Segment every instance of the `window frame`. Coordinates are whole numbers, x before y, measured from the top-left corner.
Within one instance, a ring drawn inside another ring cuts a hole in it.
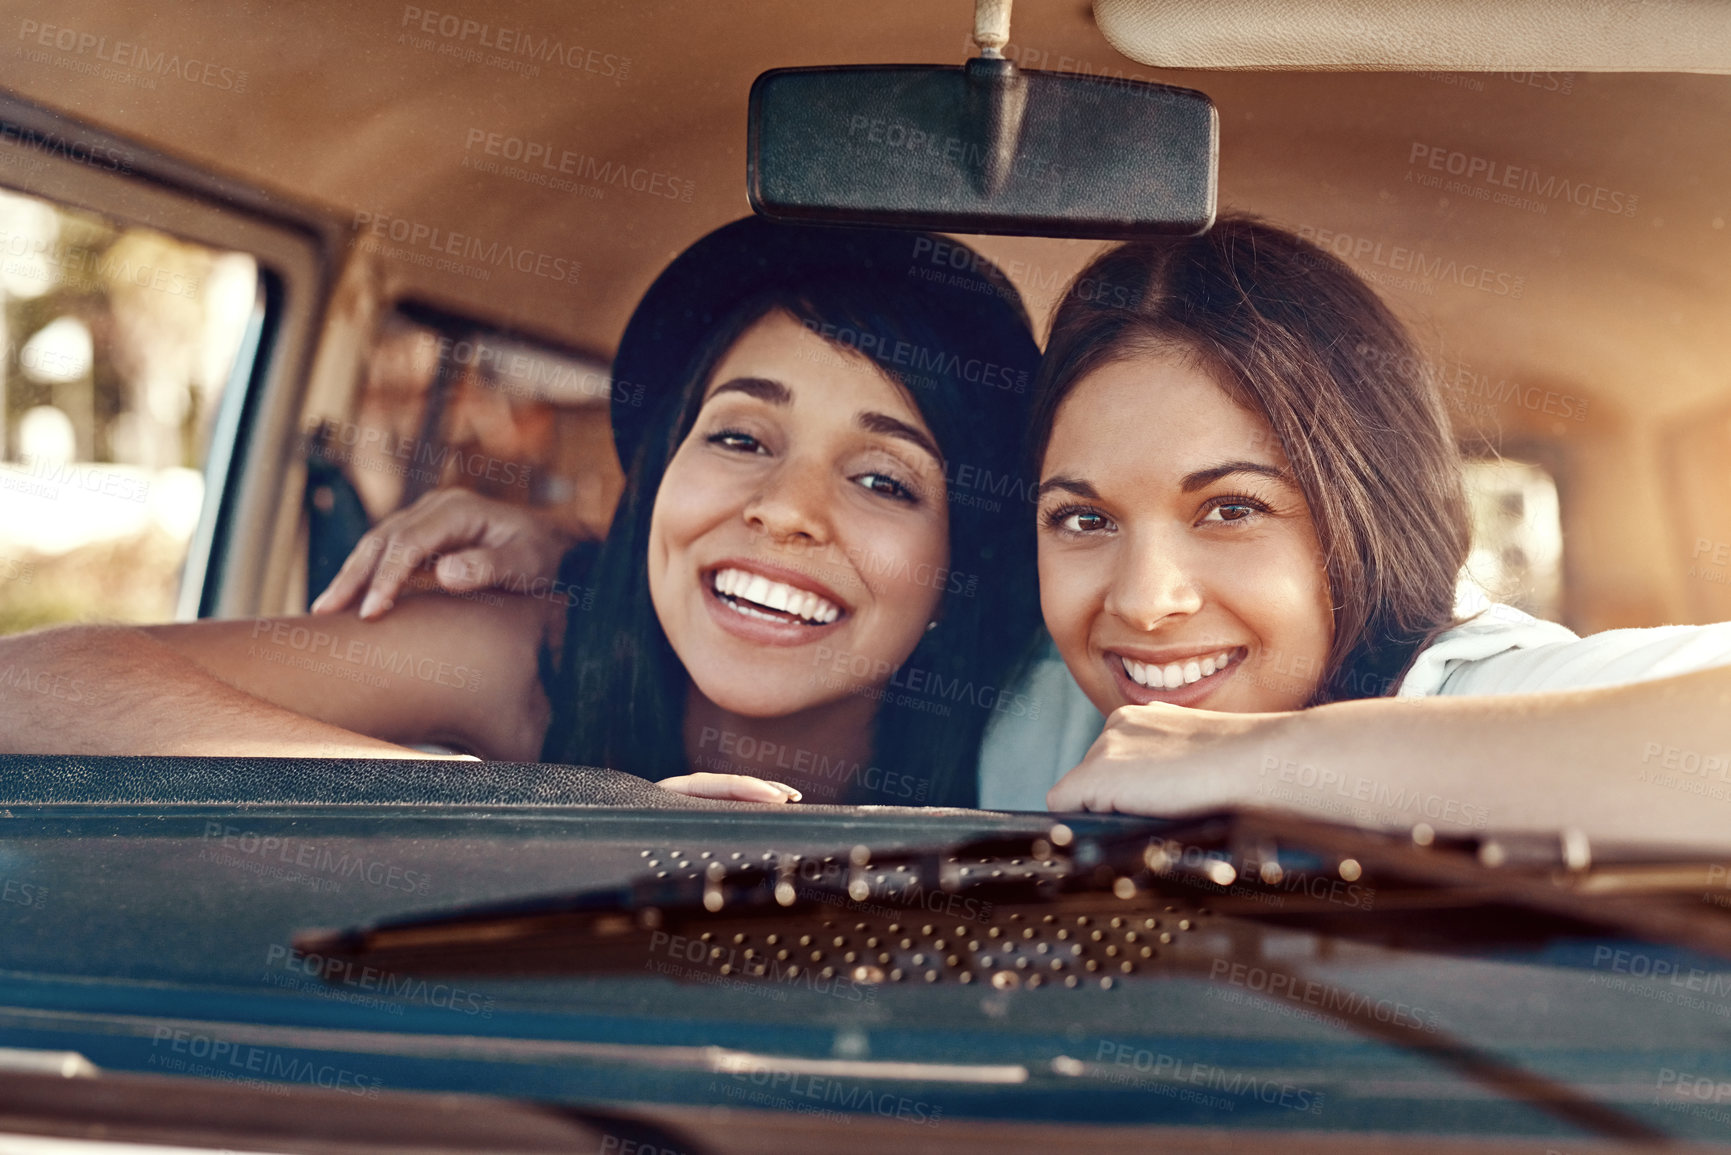
[[[259,612],[266,590],[274,544],[295,529],[285,522],[282,498],[291,465],[276,449],[293,433],[331,296],[339,257],[348,237],[340,219],[158,152],[136,141],[0,91],[0,187],[213,248],[246,252],[259,263],[259,294],[234,370],[224,389],[204,457],[205,498],[183,568],[175,619],[242,616]]]

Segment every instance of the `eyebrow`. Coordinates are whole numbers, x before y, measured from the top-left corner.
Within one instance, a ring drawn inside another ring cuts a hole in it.
[[[1247,473],[1267,477],[1283,484],[1292,485],[1292,479],[1288,472],[1272,465],[1245,460],[1237,460],[1194,471],[1184,476],[1180,484],[1181,491],[1187,494],[1203,489],[1228,476],[1241,473]]]
[[[1067,492],[1086,499],[1098,500],[1100,496],[1097,490],[1086,481],[1065,475],[1058,475],[1040,484],[1035,493],[1036,501],[1044,498],[1048,492]]]
[[[756,377],[741,377],[731,379],[716,387],[705,400],[712,400],[726,392],[739,392],[775,406],[786,406],[792,403],[792,394],[785,384],[769,379]]]
[[[1287,472],[1271,465],[1249,461],[1233,461],[1195,471],[1185,475],[1180,484],[1181,492],[1188,494],[1207,487],[1224,478],[1235,474],[1246,473],[1263,476],[1291,486],[1292,480]],[[1057,475],[1040,484],[1035,493],[1035,500],[1043,499],[1047,493],[1061,491],[1091,500],[1100,500],[1100,493],[1087,481],[1067,475]]]
[[[860,414],[857,420],[859,427],[866,432],[893,437],[906,441],[924,450],[941,466],[945,459],[932,439],[919,429],[886,414],[868,411]]]
[[[887,414],[867,410],[858,415],[857,422],[859,428],[866,432],[893,437],[906,441],[925,451],[941,466],[945,460],[934,441],[921,430]],[[772,405],[783,407],[790,405],[793,399],[792,391],[781,382],[761,377],[742,377],[731,379],[716,387],[706,399],[706,403],[725,393],[733,392],[741,393]]]

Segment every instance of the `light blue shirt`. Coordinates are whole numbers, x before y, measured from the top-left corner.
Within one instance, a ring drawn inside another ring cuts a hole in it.
[[[985,809],[1032,811],[1046,811],[1045,794],[1065,772],[1079,763],[1103,728],[1105,718],[1093,707],[1069,673],[1049,637],[1022,681],[1019,692],[1028,697],[1029,709],[1020,716],[1001,712],[988,727],[982,744],[979,767],[980,806]]]

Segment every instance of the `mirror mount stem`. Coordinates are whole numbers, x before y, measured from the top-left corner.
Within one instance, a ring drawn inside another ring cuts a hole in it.
[[[976,0],[976,7],[973,38],[984,59],[1002,59],[1002,50],[1008,43],[1013,0]]]
[[[980,158],[972,177],[978,190],[988,198],[996,196],[1010,177],[1019,152],[1027,100],[1027,83],[1012,61],[1001,57],[983,55],[967,61],[964,69],[967,80],[967,103],[966,132],[974,137],[974,154]],[[980,0],[982,7],[990,0]]]
[[[973,40],[980,50],[980,56],[966,62],[965,71],[968,82],[969,127],[981,161],[973,176],[976,188],[988,198],[996,196],[1010,177],[1018,152],[1027,99],[1027,86],[1013,62],[1004,58],[1002,50],[1008,44],[1013,0],[976,0]]]

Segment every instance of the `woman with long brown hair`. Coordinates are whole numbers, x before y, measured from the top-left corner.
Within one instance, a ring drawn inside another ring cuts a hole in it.
[[[1678,793],[1641,783],[1642,755],[1669,748],[1731,749],[1731,625],[1612,631],[1586,639],[1508,608],[1456,604],[1470,536],[1459,458],[1440,400],[1406,329],[1367,285],[1340,260],[1286,231],[1245,216],[1225,216],[1204,236],[1120,245],[1095,260],[1072,284],[1056,313],[1036,387],[1032,436],[1042,612],[1059,654],[1093,708],[1111,717],[1085,757],[1046,796],[1051,808],[1171,813],[1220,804],[1279,804],[1328,816],[1464,827],[1569,825],[1657,837],[1713,836],[1722,825]]]

